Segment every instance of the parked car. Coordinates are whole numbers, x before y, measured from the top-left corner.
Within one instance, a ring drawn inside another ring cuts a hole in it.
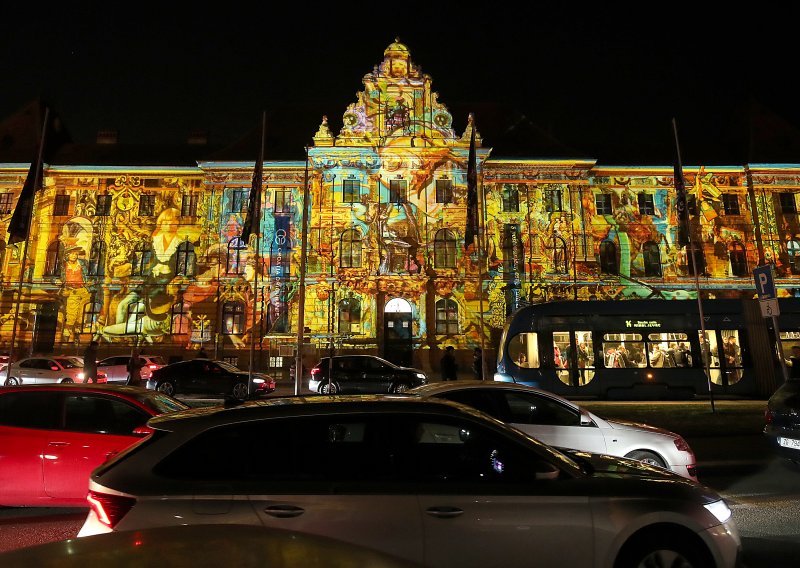
[[[4,385],[11,386],[26,384],[82,383],[84,379],[83,367],[84,363],[83,358],[78,356],[54,356],[52,357],[35,357],[27,358],[11,363],[7,378],[4,377]],[[98,371],[97,383],[103,383],[107,382],[106,374]]]
[[[0,567],[70,568],[103,567],[126,568],[140,568],[144,566],[157,566],[161,568],[217,568],[221,566],[234,566],[238,568],[376,568],[423,568],[419,564],[403,561],[370,549],[319,536],[246,525],[209,524],[153,528],[139,531],[117,532],[78,539],[71,539],[28,547],[0,554]]]
[[[665,558],[682,567],[734,567],[740,551],[740,537],[726,502],[712,490],[669,471],[633,460],[583,452],[563,453],[472,408],[448,401],[407,396],[288,397],[247,403],[231,408],[210,407],[153,418],[148,423],[156,432],[92,472],[88,500],[92,507],[78,536],[184,524],[225,523],[294,530],[364,546],[429,567],[454,566],[554,567],[568,566],[623,567],[658,565]]]
[[[780,386],[769,398],[765,415],[766,422],[764,433],[770,440],[777,454],[795,463],[800,465],[800,380],[791,379]]]
[[[86,506],[89,473],[109,457],[129,446],[151,432],[145,423],[152,417],[163,413],[187,409],[186,405],[163,394],[135,387],[97,385],[60,384],[56,385],[28,385],[0,388],[0,506]]]
[[[229,396],[237,400],[244,400],[251,396],[258,396],[272,393],[276,388],[275,379],[269,375],[261,373],[253,373],[252,387],[248,387],[250,374],[227,362],[205,359],[194,359],[170,364],[153,371],[147,382],[147,388],[157,390],[171,396],[178,394],[204,394]]]
[[[128,378],[128,372],[127,367],[130,359],[130,355],[120,355],[108,357],[98,362],[98,369],[105,373],[109,383],[126,383]],[[140,373],[143,381],[148,379],[153,371],[164,366],[165,364],[161,356],[143,354],[139,356],[142,365]]]
[[[500,382],[476,381],[456,381],[430,384],[413,389],[408,393],[424,397],[440,398],[462,403],[482,411],[552,446],[630,458],[671,470],[687,478],[697,480],[696,458],[689,445],[679,434],[644,424],[605,419],[553,393],[524,385]]]
[[[411,388],[427,383],[427,378],[424,372],[418,369],[398,366],[377,356],[365,355],[342,355],[333,357],[332,366],[330,357],[324,357],[312,368],[309,383],[309,390],[323,394],[398,393],[403,392]],[[331,367],[333,372],[333,381],[328,381],[328,374]]]

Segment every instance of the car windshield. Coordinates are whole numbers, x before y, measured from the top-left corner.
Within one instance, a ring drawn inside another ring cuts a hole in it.
[[[242,370],[231,364],[223,361],[216,361],[217,364],[223,369],[230,372],[238,373],[243,372]]]
[[[83,368],[83,361],[77,358],[59,358],[55,361],[65,369],[72,368]]]
[[[187,409],[190,407],[177,400],[160,393],[148,393],[148,394],[137,396],[137,400],[150,409],[155,411],[159,414]]]

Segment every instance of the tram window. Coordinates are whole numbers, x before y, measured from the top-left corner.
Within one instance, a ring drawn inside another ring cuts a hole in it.
[[[508,345],[509,358],[519,367],[524,368],[539,368],[540,362],[538,351],[538,337],[537,333],[522,333],[513,337]]]
[[[661,333],[652,333],[648,335],[648,351],[650,355],[650,362],[652,367],[680,367],[687,366],[688,359],[685,356],[685,351],[689,349],[688,344],[688,337],[686,333],[672,332],[663,332]]]
[[[604,334],[602,347],[604,358],[604,367],[609,368],[642,367],[646,366],[644,351],[644,343],[640,334],[630,333],[616,333],[612,334]]]
[[[554,366],[557,369],[565,369],[569,367],[569,332],[553,332],[553,338],[554,352],[553,356]]]
[[[576,331],[575,336],[577,351],[577,357],[578,379],[580,385],[584,385],[591,381],[594,377],[594,348],[591,331]]]
[[[782,351],[783,351],[782,355],[785,361],[789,361],[792,354],[792,349],[795,347],[800,347],[800,331],[782,331],[780,334]]]
[[[740,339],[738,330],[722,330],[721,334],[723,342],[722,351],[724,359],[725,373],[721,376],[722,384],[733,384],[739,381],[742,375],[742,352]]]

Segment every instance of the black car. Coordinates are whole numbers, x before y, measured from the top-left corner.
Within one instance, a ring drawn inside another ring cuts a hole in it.
[[[427,383],[427,378],[424,372],[418,369],[398,366],[379,357],[368,355],[344,355],[333,357],[332,363],[329,357],[322,358],[312,369],[309,384],[309,390],[323,394],[350,393],[354,394],[367,393],[399,393]],[[332,367],[333,381],[328,381],[329,371]]]
[[[767,409],[765,414],[766,422],[764,432],[771,440],[778,454],[800,465],[800,380],[794,379],[786,382],[774,392],[768,401]]]
[[[173,363],[153,371],[147,383],[147,388],[157,390],[171,396],[178,394],[204,394],[229,396],[237,400],[244,400],[252,396],[267,394],[273,392],[277,386],[273,377],[260,373],[253,373],[252,387],[248,387],[249,374],[233,365],[226,362],[206,359],[196,359]]]

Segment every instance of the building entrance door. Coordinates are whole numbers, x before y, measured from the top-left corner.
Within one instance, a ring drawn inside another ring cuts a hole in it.
[[[58,304],[53,302],[39,304],[35,316],[33,353],[52,353],[54,349],[58,315]]]
[[[383,348],[384,358],[398,365],[405,366],[411,366],[413,361],[413,351],[412,322],[413,316],[411,306],[406,300],[399,298],[394,298],[387,303],[384,310],[384,344]]]

